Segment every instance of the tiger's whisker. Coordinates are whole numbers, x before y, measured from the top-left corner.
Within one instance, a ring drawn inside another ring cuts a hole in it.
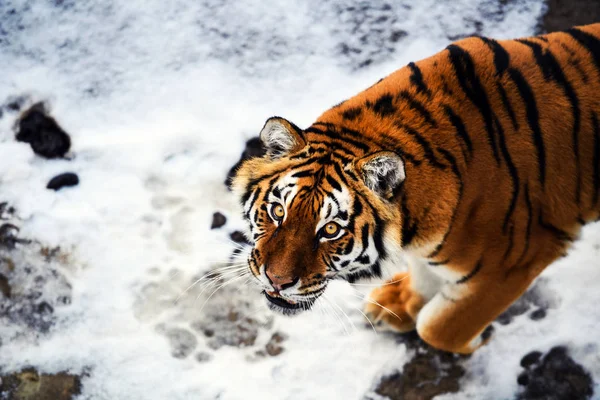
[[[397,318],[398,318],[399,322],[403,320],[395,313],[388,308],[382,305],[378,302],[370,298],[369,295],[365,295],[360,292],[356,291],[356,289],[354,289],[357,293],[353,294],[354,296],[362,299],[363,300],[380,307]]]
[[[206,273],[196,280],[190,285],[181,293],[176,298],[173,303],[177,304],[180,299],[190,290],[199,283],[205,279],[212,279],[219,278],[225,275],[229,274],[233,272],[237,272],[241,271],[244,267],[239,267],[238,266],[239,270],[234,268],[221,274],[215,273],[215,269]]]
[[[352,283],[348,282],[350,285],[355,286],[374,287],[380,287],[393,284],[396,283],[401,282],[409,277],[408,276],[408,275],[400,279],[384,283],[380,284],[370,284]]]
[[[324,292],[323,298],[329,305],[331,308],[331,310],[338,320],[342,326],[345,332],[349,337],[350,333],[350,332],[346,326],[346,325],[333,306],[331,299],[327,296],[326,296]]]
[[[202,305],[198,313],[201,314],[202,311],[205,306],[208,302],[214,295],[215,293],[224,287],[229,285],[230,284],[243,278],[247,277],[245,274],[240,276],[239,276],[228,281],[224,283],[215,289],[205,301]]]

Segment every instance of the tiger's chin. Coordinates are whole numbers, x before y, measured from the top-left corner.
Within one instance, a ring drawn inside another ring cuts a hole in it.
[[[266,298],[268,307],[273,311],[279,313],[283,315],[290,316],[296,315],[304,311],[309,311],[315,302],[317,297],[304,301],[293,301],[282,297],[274,293],[267,293],[266,291],[262,291]]]

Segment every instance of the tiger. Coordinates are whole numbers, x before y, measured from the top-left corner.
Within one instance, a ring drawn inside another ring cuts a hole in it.
[[[493,321],[527,290],[537,276],[550,264],[565,255],[584,224],[600,219],[600,22],[563,31],[513,40],[499,40],[478,36],[460,39],[429,58],[409,63],[360,93],[327,110],[306,130],[281,117],[268,118],[259,135],[267,154],[245,161],[236,172],[232,186],[241,203],[251,245],[246,253],[248,266],[272,310],[289,316],[310,309],[331,281],[382,278],[389,280],[372,291],[363,313],[382,330],[414,332],[430,346],[448,352],[470,354],[492,338]]]

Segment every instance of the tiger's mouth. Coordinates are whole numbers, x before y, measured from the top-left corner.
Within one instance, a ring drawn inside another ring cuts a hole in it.
[[[317,297],[304,301],[294,301],[284,298],[273,292],[262,291],[268,301],[268,305],[271,310],[278,312],[284,315],[294,315],[299,313],[310,309],[314,303]]]

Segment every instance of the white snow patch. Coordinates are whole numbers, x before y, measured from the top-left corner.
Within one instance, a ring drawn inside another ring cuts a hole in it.
[[[264,343],[275,329],[288,334],[282,355],[251,360],[255,348],[209,350],[200,334],[196,351],[209,351],[213,358],[201,364],[192,355],[182,360],[173,358],[167,339],[155,329],[160,322],[190,329],[197,304],[172,305],[172,300],[188,286],[192,278],[227,260],[232,249],[227,233],[244,227],[238,205],[222,184],[227,171],[239,157],[245,140],[256,135],[268,116],[279,115],[305,127],[323,111],[409,62],[432,54],[447,45],[450,37],[478,32],[504,38],[531,34],[543,7],[538,1],[497,2],[472,0],[396,2],[392,18],[380,23],[392,32],[405,30],[409,35],[394,43],[372,30],[374,21],[386,13],[385,2],[372,2],[369,11],[347,11],[356,2],[280,2],[209,0],[197,1],[125,0],[47,1],[8,0],[0,3],[0,52],[3,56],[0,94],[28,96],[29,101],[48,101],[52,114],[73,139],[72,161],[42,160],[26,144],[13,142],[15,114],[5,111],[0,123],[0,197],[17,208],[22,236],[71,251],[72,304],[54,310],[60,321],[49,335],[18,337],[2,343],[0,365],[6,372],[32,365],[45,372],[89,370],[80,399],[360,399],[372,387],[374,379],[407,362],[406,348],[386,335],[375,335],[362,319],[360,298],[347,285],[333,285],[328,291],[341,309],[311,312],[292,319],[275,317],[272,328],[260,334],[256,343]],[[444,398],[511,398],[517,389],[516,379],[520,357],[529,351],[566,343],[585,354],[600,329],[598,301],[600,226],[590,226],[570,256],[543,273],[561,304],[542,321],[533,323],[524,314],[511,325],[497,329],[496,338],[467,362],[468,375],[462,393]],[[66,170],[79,173],[81,185],[55,192],[44,189],[50,178]],[[580,359],[600,383],[598,351]],[[214,210],[227,214],[227,226],[215,232],[209,229]],[[263,317],[262,298],[251,293],[244,297]],[[0,337],[14,337],[14,328],[0,325]],[[343,52],[344,45],[363,52]],[[355,69],[370,58],[369,68]],[[143,298],[149,287],[156,297]]]

